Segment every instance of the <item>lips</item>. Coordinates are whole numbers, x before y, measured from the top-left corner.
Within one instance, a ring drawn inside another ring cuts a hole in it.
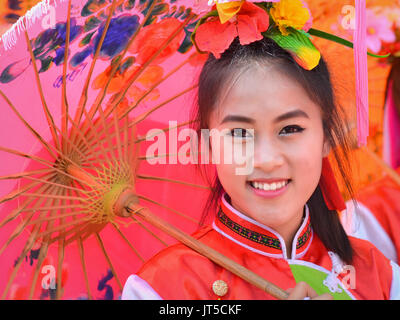
[[[268,183],[260,181],[254,181],[250,182],[253,188],[268,191],[275,191],[280,189],[286,186],[289,182],[289,180],[280,180],[270,183]]]
[[[289,179],[277,178],[279,179],[260,179],[249,181],[249,184],[254,188],[260,190],[269,191],[273,191],[281,189],[287,185],[291,180]]]
[[[291,179],[284,179],[260,179],[249,181],[247,183],[251,191],[257,196],[264,198],[272,198],[277,197],[285,193],[289,186]]]

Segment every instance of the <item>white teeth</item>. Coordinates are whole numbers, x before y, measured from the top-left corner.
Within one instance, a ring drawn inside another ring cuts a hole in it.
[[[283,181],[276,183],[275,182],[271,184],[259,182],[253,182],[255,181],[251,182],[251,183],[254,188],[263,190],[268,191],[272,190],[273,191],[280,189],[283,187],[287,185],[288,181]]]

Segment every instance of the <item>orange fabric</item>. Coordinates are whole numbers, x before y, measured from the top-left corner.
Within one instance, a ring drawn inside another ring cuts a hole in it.
[[[163,251],[148,262],[138,274],[143,279],[147,281],[163,299],[218,299],[212,290],[213,281],[222,280],[228,284],[228,292],[222,299],[249,299],[253,300],[274,298],[261,290],[251,285],[202,256],[183,245],[178,244]],[[296,285],[289,266],[284,259],[271,259],[258,255],[255,259],[255,254],[230,241],[209,227],[206,227],[193,236],[211,246],[235,261],[269,279],[282,288],[287,289]]]
[[[217,280],[222,280],[226,282],[229,288],[228,293],[222,298],[228,300],[264,300],[276,299],[197,253],[182,244],[178,244],[163,250],[142,267],[137,274],[149,283],[156,292],[164,299],[203,299],[210,300],[219,298],[212,290],[212,284]],[[227,239],[208,226],[194,235],[198,239],[205,243],[285,290],[295,287],[296,283],[287,260],[266,257],[248,250]],[[369,242],[358,239],[351,238],[351,243],[357,253],[353,262],[356,272],[356,289],[349,291],[358,299],[374,300],[379,299],[389,299],[392,276],[392,271],[387,259],[374,247]],[[332,265],[326,249],[318,238],[314,237],[312,245],[305,256],[301,259],[318,265],[331,271]]]
[[[387,176],[367,186],[358,193],[356,199],[370,210],[391,239],[392,240],[397,252],[397,256],[400,257],[400,186],[389,177]],[[398,168],[396,172],[400,173],[400,168]]]
[[[147,262],[139,271],[137,275],[149,283],[152,288],[164,299],[216,299],[220,298],[212,291],[212,284],[217,280],[224,280],[228,285],[228,292],[222,299],[238,300],[243,299],[274,299],[273,297],[238,277],[180,243],[162,251]],[[296,283],[290,267],[290,261],[282,258],[276,258],[255,252],[244,246],[234,242],[211,227],[207,226],[192,235],[197,239],[275,284],[285,290],[295,287]],[[366,241],[350,237],[351,243],[356,253],[352,265],[355,271],[355,289],[348,289],[356,299],[389,299],[392,280],[392,272],[389,260],[371,244]],[[327,250],[317,235],[313,233],[311,242],[296,260],[310,263],[328,270],[332,270],[332,262]],[[233,215],[228,212],[229,216],[233,217]],[[233,232],[228,236],[234,236]],[[347,275],[343,273],[342,278]]]

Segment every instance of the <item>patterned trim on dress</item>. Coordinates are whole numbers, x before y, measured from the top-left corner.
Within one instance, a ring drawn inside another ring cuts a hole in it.
[[[311,232],[311,224],[309,223],[306,230],[302,236],[297,239],[297,242],[296,249],[300,249],[308,240],[310,238]]]
[[[281,245],[279,239],[275,238],[265,235],[244,227],[230,219],[220,208],[217,216],[219,221],[231,230],[237,234],[249,240],[257,243],[263,245],[279,250],[282,250]]]
[[[224,213],[220,206],[217,216],[218,220],[224,225],[231,230],[242,237],[256,243],[278,250],[282,250],[281,244],[278,238],[275,238],[252,230],[247,228],[232,220]],[[310,237],[311,233],[311,226],[312,225],[308,224],[307,228],[303,235],[298,238],[297,242],[296,249],[300,249],[307,241]]]

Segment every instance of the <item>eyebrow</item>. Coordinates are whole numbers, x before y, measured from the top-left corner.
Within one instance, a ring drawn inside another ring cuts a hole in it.
[[[252,124],[256,123],[255,122],[255,120],[251,118],[239,115],[228,115],[222,120],[221,124],[228,122],[244,122]]]
[[[305,118],[309,119],[309,118],[308,114],[303,111],[299,109],[298,109],[291,111],[281,115],[277,117],[274,121],[276,123],[289,119],[298,117]]]
[[[276,123],[289,119],[294,118],[301,117],[309,119],[309,116],[303,111],[299,109],[294,110],[281,115],[276,118],[275,118],[273,122]],[[222,120],[221,124],[228,122],[243,122],[253,124],[255,123],[255,120],[251,118],[245,116],[239,115],[228,115]]]

